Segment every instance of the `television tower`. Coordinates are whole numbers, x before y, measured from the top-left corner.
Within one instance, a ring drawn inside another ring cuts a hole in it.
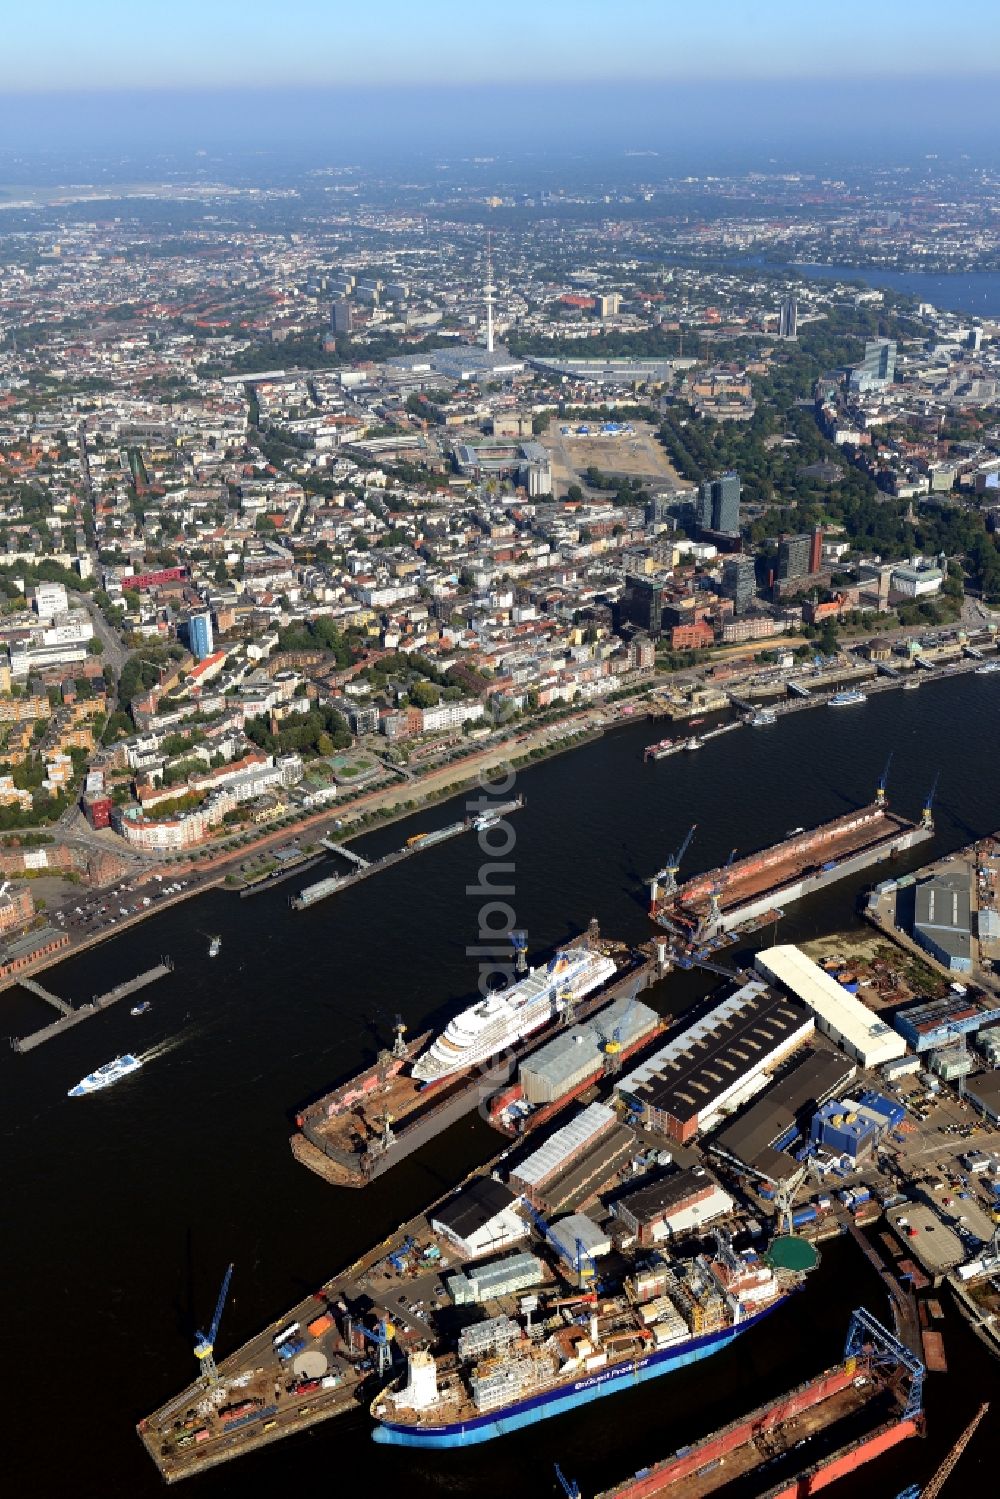
[[[489,353],[494,353],[493,314],[493,300],[495,291],[492,276],[491,240],[488,233],[487,242],[485,293],[487,321],[487,333],[486,348]]]

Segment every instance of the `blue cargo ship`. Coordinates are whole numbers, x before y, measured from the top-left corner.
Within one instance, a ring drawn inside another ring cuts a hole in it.
[[[504,1314],[464,1328],[456,1343],[436,1357],[423,1349],[409,1353],[407,1377],[380,1393],[372,1403],[376,1443],[429,1448],[465,1446],[486,1442],[714,1355],[753,1328],[801,1287],[806,1271],[773,1266],[750,1251],[737,1255],[726,1235],[718,1231],[716,1253],[683,1263],[661,1257],[627,1279],[621,1293],[609,1296],[581,1292],[575,1297],[558,1296],[538,1313],[542,1325],[528,1326]]]

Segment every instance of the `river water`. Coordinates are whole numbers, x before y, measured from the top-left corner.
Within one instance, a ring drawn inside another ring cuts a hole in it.
[[[923,273],[870,267],[797,263],[793,268],[808,279],[859,280],[874,288],[882,288],[914,297],[919,301],[929,303],[941,310],[964,313],[990,320],[1000,315],[1000,272]]]
[[[133,1020],[124,1004],[26,1056],[0,1055],[7,1222],[3,1243],[8,1395],[4,1467],[13,1491],[48,1499],[156,1495],[161,1485],[132,1428],[192,1376],[192,1329],[208,1320],[224,1267],[236,1263],[218,1342],[221,1357],[496,1150],[499,1138],[473,1115],[363,1192],[336,1191],[293,1162],[286,1140],[295,1107],[367,1061],[398,1010],[414,1030],[441,1020],[475,990],[479,899],[468,894],[484,855],[469,835],[429,851],[300,914],[286,904],[295,882],[248,899],[214,890],[48,972],[47,985],[77,1001],[170,954],[176,970],[149,992],[152,1013]],[[517,776],[527,806],[513,817],[516,915],[538,953],[598,917],[606,934],[633,941],[649,936],[643,881],[697,822],[687,874],[869,801],[889,749],[894,750],[890,800],[914,817],[938,769],[937,839],[908,856],[909,866],[1000,826],[1000,678],[969,676],[876,696],[863,706],[792,714],[768,729],[742,730],[653,766],[640,758],[658,728],[638,723]],[[555,1495],[554,1461],[590,1494],[837,1358],[851,1307],[861,1301],[887,1316],[881,1285],[851,1243],[831,1243],[806,1291],[760,1330],[709,1362],[478,1449],[432,1454],[375,1447],[360,1411],[192,1481],[193,1496],[272,1495],[279,1485],[329,1485],[345,1478],[414,1495]],[[866,1499],[926,1476],[969,1416],[980,1388],[999,1368],[957,1321],[945,1330],[952,1375],[929,1378],[930,1432],[841,1486]],[[861,877],[791,907],[777,940],[795,940],[852,925]],[[148,1058],[142,1072],[102,1095],[68,1100],[65,1090],[96,1065],[129,1048]],[[358,848],[378,852],[457,815],[455,803],[370,835]],[[651,992],[662,1011],[679,1012],[711,987],[705,976],[677,974]],[[44,1019],[39,1002],[16,990],[0,996],[9,1034]],[[222,935],[221,956],[207,958],[207,933]],[[962,1480],[973,1482],[980,1460],[973,1450]]]

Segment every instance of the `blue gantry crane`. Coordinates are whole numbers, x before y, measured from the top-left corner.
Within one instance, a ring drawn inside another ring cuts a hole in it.
[[[933,830],[934,824],[932,811],[941,772],[937,772],[923,807],[921,817],[921,825],[928,829]]]
[[[887,784],[888,776],[894,752],[890,751],[880,778],[877,784],[876,795],[876,801],[878,806],[885,806],[887,801]]]
[[[375,1346],[377,1371],[380,1378],[388,1372],[392,1362],[392,1340],[395,1335],[395,1326],[387,1319],[378,1322],[374,1331],[359,1321],[356,1325],[363,1336]]]
[[[515,966],[517,973],[526,973],[527,963],[526,954],[528,942],[528,931],[518,929],[510,932],[510,939],[515,951]]]
[[[568,1479],[563,1473],[558,1463],[554,1464],[556,1477],[563,1492],[566,1496],[566,1499],[581,1499],[581,1492],[578,1483],[574,1480]]]
[[[225,1274],[216,1304],[213,1318],[207,1335],[199,1330],[196,1334],[197,1340],[194,1349],[195,1356],[199,1361],[203,1376],[210,1385],[218,1384],[218,1373],[214,1358],[214,1346],[234,1267],[230,1264]]]
[[[553,1247],[564,1262],[569,1265],[577,1277],[581,1290],[597,1289],[596,1266],[592,1256],[578,1237],[574,1242],[574,1253],[570,1252],[567,1247],[556,1235],[544,1217],[526,1198],[523,1203],[538,1231]]]
[[[651,904],[655,905],[660,896],[669,896],[676,892],[677,886],[677,876],[681,864],[693,838],[697,825],[692,825],[678,850],[669,857],[663,868],[650,880],[650,892]]]

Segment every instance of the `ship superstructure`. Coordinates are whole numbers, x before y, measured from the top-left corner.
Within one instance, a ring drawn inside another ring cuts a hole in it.
[[[475,1067],[520,1042],[611,979],[617,972],[613,960],[585,945],[561,948],[545,967],[533,970],[509,988],[489,995],[454,1017],[412,1068],[412,1076],[423,1083],[434,1083]]]
[[[506,1314],[464,1328],[455,1344],[438,1354],[421,1349],[410,1354],[406,1382],[382,1393],[373,1402],[376,1442],[423,1447],[461,1446],[484,1442],[709,1356],[752,1328],[802,1284],[804,1273],[775,1267],[752,1251],[736,1253],[727,1234],[715,1234],[715,1252],[682,1262],[661,1256],[626,1279],[622,1291],[605,1297],[595,1292],[560,1298],[531,1327]]]

